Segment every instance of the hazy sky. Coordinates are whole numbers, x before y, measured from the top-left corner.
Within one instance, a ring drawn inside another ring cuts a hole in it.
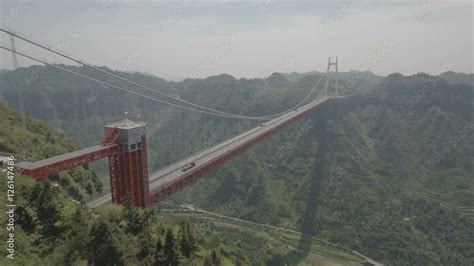
[[[371,71],[384,75],[394,72],[405,74],[424,72],[435,74],[448,69],[459,72],[473,72],[473,2],[452,0],[372,1],[351,0],[341,1],[193,1],[189,0],[167,1],[98,0],[93,1],[1,0],[2,26],[52,46],[97,65],[105,65],[114,69],[147,72],[168,79],[187,77],[199,78],[224,73],[239,77],[263,77],[276,71],[285,72],[325,71],[328,57],[339,56],[340,72],[354,69]],[[16,40],[17,49],[54,62],[67,62]],[[11,54],[0,51],[1,68],[12,68]],[[19,64],[24,67],[33,63],[20,57]],[[2,32],[1,43],[9,46],[9,39]]]

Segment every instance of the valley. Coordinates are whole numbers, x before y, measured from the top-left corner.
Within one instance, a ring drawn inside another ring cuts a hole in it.
[[[253,262],[274,259],[274,263],[306,264],[311,262],[351,264],[365,259],[348,250],[355,250],[380,263],[393,265],[395,261],[405,264],[417,263],[434,265],[439,264],[469,265],[472,259],[473,222],[471,211],[474,205],[473,158],[472,86],[464,83],[445,82],[438,77],[421,74],[406,77],[396,74],[383,78],[367,74],[362,83],[353,86],[345,79],[340,80],[341,93],[350,96],[340,99],[329,108],[306,117],[240,156],[220,169],[170,198],[169,203],[175,206],[191,202],[196,209],[206,209],[209,213],[178,210],[165,211],[158,205],[156,212],[171,224],[187,221],[195,225],[210,223],[226,233],[201,236],[226,239],[242,230],[252,230],[245,234],[255,235],[253,230],[262,231],[257,245],[270,245],[264,256],[251,255],[252,246],[245,245],[228,254],[238,242],[232,241],[222,247],[223,258]],[[107,122],[117,120],[126,109],[134,118],[148,123],[149,141],[149,169],[155,170],[254,127],[259,122],[230,120],[189,113],[154,104],[136,97],[105,90],[89,103],[88,95],[98,89],[94,85],[47,69],[37,80],[27,85],[19,78],[36,67],[1,74],[0,98],[12,107],[18,109],[15,86],[25,86],[25,112],[45,121],[83,146],[96,144],[103,133],[102,126]],[[235,112],[242,108],[257,115],[266,115],[291,108],[309,93],[320,76],[308,75],[290,82],[276,72],[265,80],[238,79],[225,75],[177,83],[139,74],[119,73],[124,76],[176,94],[204,105]],[[105,164],[95,163],[90,165],[103,182],[102,189],[108,190]],[[411,98],[424,86],[434,86],[425,97],[412,103]],[[204,241],[207,250],[224,241]],[[254,98],[254,93],[266,85],[263,96]],[[452,95],[441,101],[436,95]],[[27,156],[21,150],[16,150],[20,156]],[[106,205],[104,210],[116,207]],[[50,85],[42,87],[45,81]]]

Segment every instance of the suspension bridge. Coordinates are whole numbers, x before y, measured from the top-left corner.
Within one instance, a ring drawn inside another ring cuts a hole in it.
[[[88,206],[94,208],[110,202],[122,203],[126,195],[130,193],[136,206],[146,208],[169,197],[178,191],[192,184],[202,177],[283,128],[314,111],[323,107],[338,97],[337,75],[338,71],[338,61],[331,62],[329,58],[325,85],[313,100],[308,99],[318,87],[322,77],[308,95],[296,105],[288,110],[275,114],[263,116],[248,116],[226,112],[197,104],[164,92],[159,91],[122,77],[64,53],[32,39],[0,27],[0,31],[10,35],[11,44],[9,48],[0,44],[0,48],[11,52],[15,63],[18,55],[117,90],[182,109],[199,113],[235,119],[249,119],[261,121],[259,125],[216,145],[150,173],[148,171],[146,124],[129,120],[127,112],[122,121],[111,123],[105,126],[105,133],[99,145],[60,155],[34,162],[22,162],[17,164],[17,169],[21,174],[30,176],[39,181],[46,181],[51,175],[104,158],[108,160],[110,183],[110,192],[89,202]],[[59,65],[49,63],[36,57],[17,50],[15,46],[14,37],[19,39],[106,75],[138,87],[158,94],[166,99],[153,97],[94,78]],[[328,94],[329,75],[331,66],[335,66],[335,89],[332,94]]]

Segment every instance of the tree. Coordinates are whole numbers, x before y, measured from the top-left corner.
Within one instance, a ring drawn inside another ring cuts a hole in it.
[[[164,249],[165,263],[167,265],[169,265],[174,266],[179,264],[179,257],[178,253],[176,249],[175,238],[174,236],[171,228],[169,228],[166,232]]]
[[[51,185],[47,182],[40,182],[35,184],[31,190],[27,198],[29,203],[30,207],[35,211],[38,223],[36,224],[40,226],[42,236],[46,238],[53,237],[57,237],[60,233],[60,228],[55,225],[60,220],[61,216],[60,211],[57,207],[58,207],[55,201],[57,193]]]
[[[121,255],[116,246],[114,240],[110,231],[107,223],[102,219],[98,219],[93,225],[90,231],[89,251],[88,262],[94,265],[121,265]]]
[[[147,257],[151,254],[149,243],[145,234],[140,234],[139,237],[139,251],[137,255],[137,257],[141,260],[145,259]]]
[[[217,266],[221,265],[221,261],[219,256],[217,254],[215,250],[214,249],[208,257],[207,255],[204,261],[204,266]]]
[[[124,200],[123,218],[126,223],[126,227],[125,229],[127,233],[130,233],[136,235],[143,230],[143,221],[140,214],[137,209],[133,204],[133,202],[132,197],[130,193],[127,193]]]
[[[215,264],[216,266],[221,264],[220,259],[217,255],[216,251],[214,249],[211,254],[211,258],[214,266]]]
[[[15,212],[16,216],[17,216],[16,221],[21,227],[25,232],[32,233],[35,229],[36,225],[33,216],[28,209],[23,206],[24,205],[20,205],[16,208]]]
[[[191,253],[195,252],[197,250],[197,246],[196,241],[192,232],[190,228],[190,225],[188,221],[186,224],[186,232],[188,239],[190,247]]]
[[[189,258],[193,253],[196,249],[196,245],[194,239],[194,238],[190,229],[189,223],[184,223],[184,221],[181,225],[181,228],[179,233],[180,237],[180,246],[181,252],[185,257]]]
[[[180,248],[181,252],[185,257],[189,258],[191,254],[190,245],[189,240],[184,229],[184,225],[183,223],[182,227],[179,232],[180,240]]]
[[[164,251],[161,239],[158,239],[156,243],[155,254],[155,261],[154,265],[157,266],[163,265],[165,262]]]

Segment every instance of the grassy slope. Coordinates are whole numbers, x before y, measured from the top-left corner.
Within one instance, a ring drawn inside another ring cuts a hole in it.
[[[18,113],[2,104],[0,104],[0,151],[8,152],[16,154],[22,157],[28,157],[34,159],[40,159],[63,153],[75,148],[71,141],[66,139],[64,135],[58,133],[50,128],[47,124],[31,118],[27,116],[24,116],[24,120],[25,128],[23,128],[22,118]]]

